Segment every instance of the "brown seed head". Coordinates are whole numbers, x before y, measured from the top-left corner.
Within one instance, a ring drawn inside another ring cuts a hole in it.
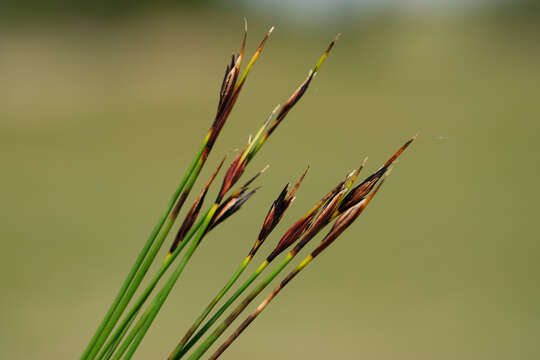
[[[270,262],[281,253],[300,238],[305,231],[309,228],[315,216],[315,213],[312,213],[305,216],[292,225],[282,237],[274,249],[266,259],[266,261]]]
[[[229,167],[224,177],[221,188],[216,201],[219,203],[230,188],[236,183],[243,173],[245,169],[247,163],[247,159],[243,155],[245,150],[238,154]]]
[[[205,198],[210,186],[221,168],[225,160],[225,156],[213,174],[205,185],[197,198],[185,217],[184,221],[179,229],[173,242],[170,248],[169,253],[173,253],[184,238],[187,233],[191,228],[197,218]]]
[[[377,183],[382,176],[387,172],[389,168],[411,143],[416,139],[417,135],[410,139],[401,147],[374,173],[369,176],[360,184],[354,188],[346,195],[341,204],[339,208],[339,212],[343,213],[344,212],[364,199],[366,195],[370,192]]]
[[[364,210],[380,188],[384,182],[384,177],[374,190],[365,198],[345,211],[336,221],[330,231],[316,248],[312,251],[311,256],[315,257],[321,252],[329,246],[345,229],[349,227]]]
[[[270,233],[278,224],[282,218],[285,212],[289,207],[294,200],[294,195],[303,180],[309,169],[308,167],[297,182],[290,192],[288,194],[289,183],[285,186],[278,197],[273,203],[268,212],[263,223],[261,230],[258,237],[259,246],[261,245]]]
[[[242,206],[260,187],[258,187],[248,192],[246,188],[232,195],[228,198],[218,207],[212,220],[208,227],[207,231],[209,231],[239,210]]]
[[[304,236],[300,242],[304,242],[302,247],[313,237],[314,237],[324,222],[328,220],[337,205],[342,194],[344,181],[337,185],[337,187],[333,189],[320,200],[313,208],[309,210],[307,214],[295,223],[283,236],[275,248],[267,258],[267,261],[271,261],[295,242],[302,236]],[[317,215],[318,211],[322,207],[321,212]]]
[[[289,184],[287,184],[283,189],[276,200],[272,204],[266,216],[264,221],[260,232],[257,239],[261,242],[265,240],[270,233],[279,222],[283,214],[288,207],[291,201],[287,202],[286,200]]]
[[[266,137],[270,136],[277,127],[286,116],[296,103],[300,100],[307,90],[313,78],[316,74],[322,64],[325,60],[332,49],[335,43],[339,38],[340,34],[338,34],[330,44],[325,51],[313,69],[309,71],[308,75],[304,81],[300,85],[283,105],[277,116],[275,120],[269,128],[264,136]]]
[[[240,73],[240,67],[243,60],[247,36],[247,27],[246,25],[239,56],[232,55],[231,62],[227,65],[224,78],[220,89],[218,106],[215,118],[209,133],[209,136],[206,147],[203,153],[203,157],[207,157],[227,119],[231,112],[243,87],[249,71],[258,58],[273,28],[268,32],[259,46],[249,63],[246,69],[239,79]]]
[[[339,212],[343,213],[348,209],[360,202],[372,189],[388,169],[384,167],[367,177],[362,183],[358,185],[349,192],[344,198],[339,208]]]
[[[299,252],[311,239],[317,235],[319,231],[323,228],[332,220],[332,216],[335,212],[346,190],[342,189],[336,193],[329,199],[313,222],[313,223],[303,236],[303,237],[298,243],[292,251],[295,254]]]

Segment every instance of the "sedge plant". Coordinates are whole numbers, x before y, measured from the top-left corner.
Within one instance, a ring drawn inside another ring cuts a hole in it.
[[[184,217],[161,264],[142,290],[137,292],[179,217],[183,208],[244,86],[248,75],[261,53],[274,28],[269,29],[241,74],[247,37],[247,22],[239,52],[232,55],[221,84],[216,114],[208,133],[163,213],[147,239],[105,315],[82,354],[79,360],[128,360],[132,358],[200,244],[214,228],[237,212],[260,187],[251,188],[251,184],[268,168],[262,169],[237,189],[232,191],[246,170],[247,166],[305,93],[335,44],[339,33],[330,43],[308,75],[282,106],[277,106],[230,164],[225,172],[215,199],[205,211],[201,211],[208,193],[225,162],[224,158],[202,188]],[[248,267],[260,248],[281,220],[295,198],[295,194],[307,173],[307,169],[289,192],[288,183],[270,207],[259,232],[247,255],[236,270],[189,327],[169,356],[169,360],[180,359],[194,348],[188,360],[200,359],[250,303],[277,277],[306,245],[328,226],[334,223],[319,245],[301,262],[281,282],[210,358],[217,359],[274,299],[285,286],[352,224],[374,197],[388,174],[390,167],[416,137],[412,137],[378,169],[357,186],[353,186],[366,160],[320,199],[307,213],[291,225],[264,260],[207,321],[203,323]],[[261,282],[251,289],[253,283],[273,261],[292,246],[282,261]],[[247,294],[205,339],[196,347],[197,343],[239,298],[247,292]],[[160,280],[165,281],[158,290]]]
[[[327,57],[338,37],[336,37],[327,48],[306,79],[281,108],[276,107],[254,137],[250,139],[243,151],[233,160],[226,174],[216,200],[204,216],[198,234],[194,239],[183,258],[170,278],[149,308],[135,324],[133,329],[127,334],[123,343],[119,348],[117,353],[112,359],[118,360],[126,352],[125,359],[131,358],[166,299],[190,258],[193,254],[211,222],[212,218],[225,194],[243,174],[245,168],[294,106],[305,93],[315,75]],[[123,324],[127,326],[131,323],[131,319],[126,319]],[[116,331],[121,336],[125,329],[120,328]],[[118,339],[112,338],[111,344]],[[271,122],[276,112],[275,120]],[[134,314],[139,310],[133,310]]]

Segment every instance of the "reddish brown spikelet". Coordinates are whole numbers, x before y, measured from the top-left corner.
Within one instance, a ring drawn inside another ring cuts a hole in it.
[[[243,38],[240,52],[237,57],[233,54],[231,59],[231,63],[227,65],[225,75],[221,85],[219,102],[215,118],[210,130],[210,132],[206,147],[203,153],[203,157],[207,157],[227,119],[235,104],[241,90],[241,87],[236,86],[242,61],[244,54],[247,35],[247,27],[243,37]]]
[[[388,159],[382,167],[389,167],[405,150],[417,137],[419,135],[417,134],[410,139],[395,153]]]
[[[205,150],[205,155],[207,155],[213,146],[230,113],[238,95],[237,93],[235,97],[234,87],[236,83],[239,74],[238,61],[233,54],[232,60],[234,64],[228,65],[227,68],[228,72],[224,80],[220,94],[220,98],[216,115],[213,123],[211,127],[210,133]]]
[[[354,183],[357,178],[359,174],[363,169],[364,168],[366,163],[368,159],[367,157],[366,157],[358,168],[353,172],[351,177],[349,181],[351,185]]]
[[[362,183],[358,185],[349,192],[344,198],[339,208],[339,212],[343,212],[360,202],[372,189],[387,170],[387,167],[383,167],[377,171],[366,178]]]
[[[263,173],[269,168],[269,165],[267,165],[263,168],[257,173],[242,185],[238,191],[240,191],[244,190],[254,181]]]
[[[344,212],[336,221],[330,231],[316,248],[312,251],[311,256],[315,257],[319,254],[331,244],[346,228],[350,226],[363,211],[378,191],[384,182],[384,177],[374,190],[364,199]]]
[[[246,202],[260,187],[259,187],[248,193],[247,194],[248,186],[264,172],[270,167],[267,165],[252,177],[246,182],[236,191],[231,195],[224,201],[216,201],[216,203],[221,203],[216,211],[210,224],[207,230],[208,231],[224,220],[235,212],[240,208],[242,204]]]
[[[275,228],[282,218],[285,212],[289,207],[294,200],[294,195],[302,182],[310,167],[308,167],[297,182],[290,192],[287,195],[289,184],[286,185],[278,197],[273,203],[268,212],[258,237],[258,243],[259,247],[264,241],[273,229]]]
[[[272,204],[265,218],[260,232],[257,239],[261,244],[267,237],[277,224],[280,220],[284,212],[288,208],[289,204],[286,200],[289,183],[283,189],[276,200]]]
[[[332,217],[340,203],[341,199],[343,195],[346,190],[342,189],[334,194],[331,199],[329,199],[321,211],[313,222],[313,224],[293,249],[291,252],[295,254],[299,252],[311,239],[317,235],[319,231],[331,221]]]
[[[291,191],[287,197],[288,200],[293,199],[295,194],[297,190],[298,189],[310,168],[309,165],[308,165],[306,169],[302,175],[294,186]]]
[[[302,241],[307,237],[311,236],[310,239],[315,235],[318,230],[313,231],[314,228],[318,228],[331,213],[330,211],[335,210],[335,206],[339,200],[339,196],[336,196],[340,191],[343,185],[343,181],[337,187],[323,197],[310,211],[289,228],[280,240],[272,252],[267,258],[268,263],[299,239],[304,234]],[[319,215],[316,214],[322,206],[324,208]]]
[[[187,233],[191,228],[197,218],[205,198],[210,186],[220,170],[224,162],[226,157],[224,157],[202,190],[192,206],[185,217],[184,221],[179,229],[175,238],[170,248],[169,253],[173,253],[177,247],[184,238]]]
[[[288,229],[286,233],[282,237],[274,249],[266,259],[266,261],[270,262],[281,253],[300,238],[305,231],[309,228],[315,216],[315,212],[314,212],[300,219]]]
[[[377,171],[369,176],[360,184],[354,188],[346,195],[341,204],[339,208],[340,213],[345,211],[360,202],[372,189],[383,175],[387,172],[389,168],[411,143],[416,139],[417,135],[416,135],[410,139],[391,156]]]
[[[293,108],[296,103],[300,100],[307,90],[313,78],[314,74],[311,70],[308,75],[308,76],[283,105],[280,110],[276,118],[267,131],[266,136],[270,136],[292,108]]]
[[[229,189],[236,183],[243,173],[245,169],[247,162],[247,158],[243,155],[246,150],[248,145],[244,150],[238,154],[229,167],[226,173],[218,196],[216,202],[220,202]]]
[[[307,77],[300,85],[283,105],[276,118],[272,124],[267,131],[266,137],[270,136],[277,127],[286,116],[296,103],[300,100],[307,90],[313,78],[316,74],[320,66],[324,60],[328,55],[334,46],[335,42],[339,39],[340,35],[339,33],[331,42],[323,54],[321,58],[314,68],[309,72]]]
[[[206,230],[209,231],[239,210],[242,206],[260,187],[258,187],[248,192],[245,189],[232,195],[219,206],[210,224]]]
[[[334,46],[337,41],[338,41],[341,36],[341,33],[338,33],[331,42],[325,51],[326,55],[328,55]]]

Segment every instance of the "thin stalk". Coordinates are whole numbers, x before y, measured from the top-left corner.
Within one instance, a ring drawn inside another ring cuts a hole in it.
[[[309,72],[307,77],[293,93],[285,103],[284,103],[274,121],[269,127],[264,135],[260,139],[248,155],[248,160],[257,153],[268,138],[275,130],[277,127],[283,120],[298,101],[303,97],[310,85],[312,80],[317,73],[329,54],[338,39],[339,39],[340,35],[339,33],[332,41],[314,66]]]
[[[106,346],[103,351],[104,353],[102,356],[100,353],[99,358],[101,358],[101,356],[103,360],[109,360],[113,355],[117,348],[120,343],[121,340],[135,319],[135,315],[136,316],[138,312],[130,319],[130,320],[127,325],[123,328],[118,337],[114,338],[114,340],[110,345],[106,345]]]
[[[171,355],[172,356],[179,352],[182,348],[188,341],[215,306],[219,301],[228,291],[237,280],[247,267],[251,259],[250,254],[242,263],[240,267],[236,271],[226,284],[210,302],[188,330]]]
[[[270,263],[266,260],[261,263],[261,264],[250,276],[237,290],[218,310],[205,324],[190,340],[185,346],[181,347],[177,347],[169,357],[169,359],[173,360],[179,359],[202,337],[219,318],[234,302],[257,278],[268,265]]]
[[[310,254],[280,283],[266,299],[261,302],[261,303],[256,309],[237,329],[212,355],[208,360],[214,360],[218,358],[247,327],[264,309],[270,302],[286,285],[292,279],[305,267],[313,260],[313,256]]]
[[[198,229],[199,229],[206,214],[194,224],[198,216],[203,203],[210,187],[225,161],[225,157],[218,166],[201,191],[188,212],[181,226],[178,230],[177,234],[169,252],[163,264],[151,283],[146,288],[125,318],[116,331],[111,337],[98,357],[101,359],[103,355],[107,353],[108,349],[123,336],[127,327],[129,327],[133,318],[135,317],[139,310],[169,266],[175,259]],[[174,209],[173,213],[178,214]]]
[[[83,360],[87,359],[95,346],[97,341],[102,337],[102,333],[121,302],[135,276],[137,273],[146,256],[163,225],[174,207],[185,185],[193,173],[206,146],[206,141],[205,141],[198,152],[180,184],[172,196],[166,209],[158,221],[136,259],[131,269],[123,283],[113,302],[85,350],[79,359]],[[206,140],[209,139],[207,135]]]
[[[148,253],[146,258],[140,267],[128,290],[123,297],[113,313],[109,321],[106,325],[95,344],[95,345],[89,355],[88,359],[93,359],[97,354],[107,339],[107,338],[120,318],[149,269],[153,262],[162,245],[174,223],[176,216],[170,216],[162,231],[156,240]]]
[[[187,360],[192,360],[199,359],[217,339],[251,302],[281,271],[285,268],[294,257],[294,254],[288,253],[282,263],[248,295],[232,312],[205,340],[194,352]]]
[[[119,360],[127,349],[128,351],[124,359],[130,359],[133,355],[160,309],[182,272],[198,245],[212,219],[214,214],[220,205],[215,202],[206,215],[197,235],[193,240],[174,272],[163,288],[156,297],[152,305],[147,310],[144,316],[140,318],[134,327],[127,336],[113,359],[114,360]]]
[[[199,219],[189,232],[184,239],[170,256],[168,256],[153,279],[140,296],[117,328],[99,355],[97,359],[103,359],[107,351],[119,340],[121,340],[127,328],[128,328],[142,306],[159,281],[179,254],[190,240],[198,229],[201,227],[204,219],[208,215],[208,211],[203,218]]]

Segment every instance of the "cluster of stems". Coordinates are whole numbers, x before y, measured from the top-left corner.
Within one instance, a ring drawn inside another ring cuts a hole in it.
[[[260,173],[256,175],[228,197],[227,193],[232,189],[243,174],[246,167],[289,112],[305,93],[312,80],[334,45],[333,41],[299,87],[281,107],[277,107],[256,134],[232,162],[224,176],[221,188],[214,202],[200,215],[205,198],[212,183],[222,166],[222,162],[203,188],[186,215],[160,267],[137,298],[134,297],[175,223],[210,154],[213,147],[233,108],[244,85],[248,74],[257,60],[273,28],[266,35],[241,74],[240,69],[243,61],[247,35],[247,26],[238,55],[233,55],[231,61],[227,66],[219,94],[219,102],[215,118],[202,144],[163,213],[142,248],[112,303],[81,356],[80,360],[131,359],[203,238],[217,225],[240,209],[257,189],[249,190],[249,185]],[[294,194],[305,173],[289,193],[285,188],[270,209],[263,224],[263,228],[251,250],[239,268],[197,319],[177,348],[178,352],[183,351],[188,340],[217,303],[223,297],[245,269],[261,245],[281,219],[282,215],[294,199]],[[143,307],[158,285],[172,267],[169,277],[143,312]],[[245,287],[249,286],[270,261],[265,261],[259,271]],[[293,234],[300,236],[312,221],[316,210],[300,232]],[[182,252],[182,258],[174,264]]]

